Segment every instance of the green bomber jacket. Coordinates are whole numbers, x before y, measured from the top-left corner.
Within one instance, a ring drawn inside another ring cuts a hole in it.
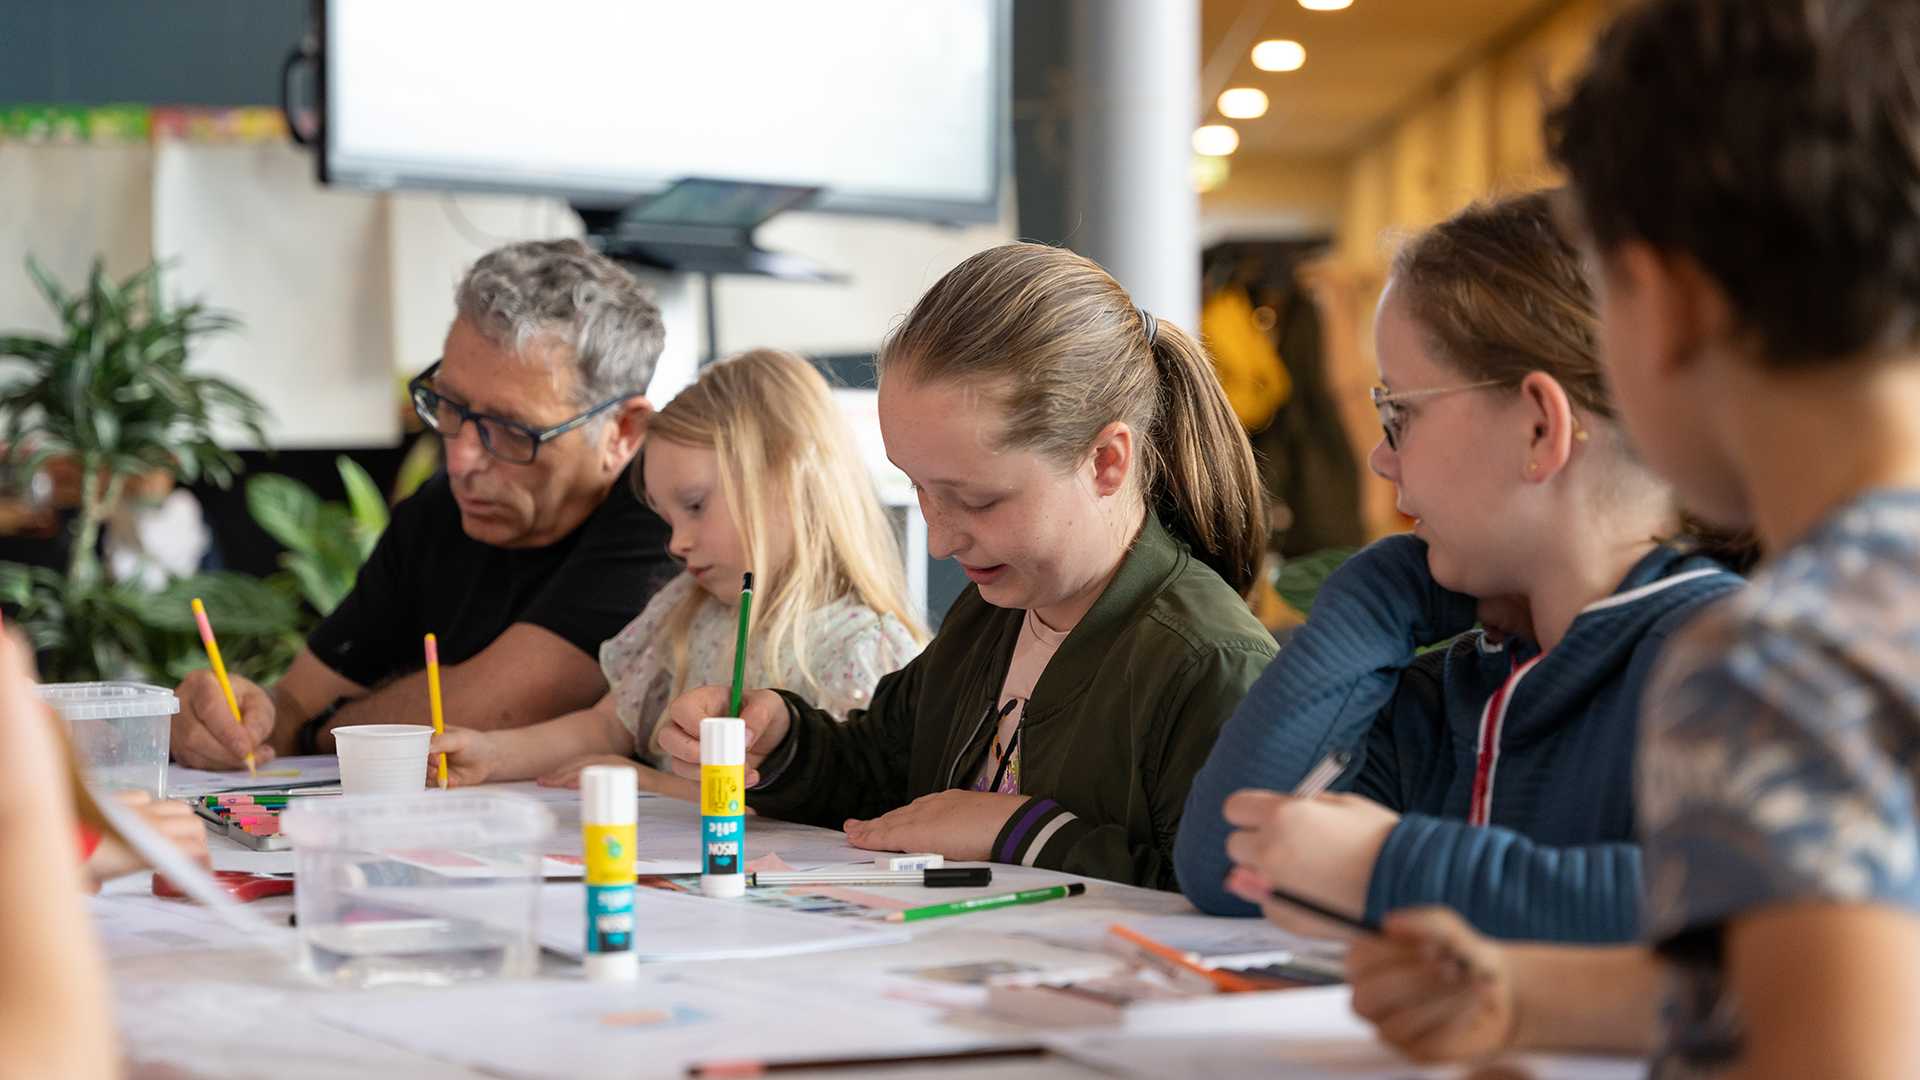
[[[1238,595],[1150,514],[1113,579],[1049,661],[1030,698],[1020,737],[1022,803],[994,841],[993,860],[1176,891],[1172,850],[1191,780],[1207,757],[1219,729],[1277,650],[1273,640]],[[789,733],[762,764],[759,784],[747,801],[760,814],[838,829],[847,818],[872,819],[928,793],[967,786],[984,760],[995,729],[997,701],[1025,612],[994,607],[970,585],[952,606],[935,637],[919,657],[880,680],[868,709],[852,711],[844,724],[784,689],[792,720]]]

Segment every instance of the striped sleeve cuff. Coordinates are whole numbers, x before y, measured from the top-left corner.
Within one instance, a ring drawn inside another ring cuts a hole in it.
[[[1059,870],[1067,852],[1091,827],[1051,799],[1035,796],[1023,803],[1003,828],[994,845],[992,861]]]

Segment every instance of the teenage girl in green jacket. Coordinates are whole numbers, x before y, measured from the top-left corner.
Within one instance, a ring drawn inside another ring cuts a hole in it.
[[[792,691],[754,690],[742,702],[748,734],[749,805],[767,815],[845,829],[854,846],[1038,866],[1173,890],[1171,852],[1188,788],[1222,723],[1276,650],[1239,595],[1253,583],[1265,542],[1265,516],[1250,448],[1202,349],[1189,334],[1135,307],[1125,291],[1093,262],[1056,248],[1016,243],[970,257],[923,296],[883,348],[879,410],[888,455],[916,484],[934,558],[956,558],[972,580],[921,657],[881,680],[870,706],[838,724]],[[727,713],[727,689],[704,686],[675,700],[659,742],[683,775],[698,776],[700,719]]]

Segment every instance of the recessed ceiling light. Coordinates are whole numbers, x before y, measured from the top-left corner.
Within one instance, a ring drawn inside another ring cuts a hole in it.
[[[1304,63],[1306,53],[1303,46],[1295,41],[1281,39],[1261,42],[1252,49],[1252,59],[1256,67],[1269,71],[1291,71],[1300,68]]]
[[[1229,155],[1237,149],[1239,138],[1236,129],[1225,125],[1207,125],[1196,129],[1191,140],[1192,148],[1196,153],[1207,156],[1222,156]]]
[[[1305,9],[1319,11],[1328,11],[1345,9],[1351,5],[1352,0],[1299,0],[1300,5]]]
[[[1260,117],[1266,113],[1269,104],[1267,96],[1261,90],[1253,88],[1237,88],[1224,91],[1218,99],[1218,109],[1223,116],[1235,119],[1248,119]]]

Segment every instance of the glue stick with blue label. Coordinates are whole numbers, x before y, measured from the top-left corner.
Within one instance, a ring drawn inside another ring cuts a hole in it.
[[[745,895],[745,875],[743,870],[745,745],[747,740],[743,720],[736,718],[703,718],[701,724],[702,895],[731,899]]]
[[[585,977],[591,980],[634,980],[639,971],[634,948],[634,899],[637,804],[637,771],[628,766],[588,766],[581,771],[580,804],[584,841],[587,942],[583,966]]]

